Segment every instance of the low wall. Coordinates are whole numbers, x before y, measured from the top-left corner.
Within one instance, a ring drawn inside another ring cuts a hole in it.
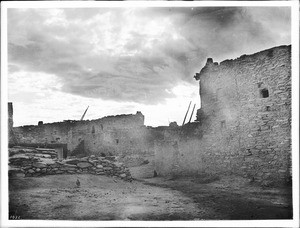
[[[9,164],[9,174],[12,175],[15,173],[23,173],[27,176],[55,175],[58,174],[83,174],[87,173],[97,175],[102,175],[118,177],[127,181],[131,181],[132,179],[129,169],[122,163],[116,162],[112,157],[110,161],[104,157],[97,157],[93,155],[88,157],[80,158],[73,158],[59,161],[56,157],[55,150],[28,149],[24,148],[11,148],[9,152],[10,152]]]

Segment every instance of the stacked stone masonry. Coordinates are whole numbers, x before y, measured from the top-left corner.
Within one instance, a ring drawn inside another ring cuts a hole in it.
[[[9,174],[13,175],[17,173],[22,173],[26,176],[35,176],[65,174],[86,174],[103,175],[116,177],[127,181],[131,181],[132,179],[129,169],[121,163],[116,161],[114,157],[96,157],[94,154],[88,157],[80,158],[71,158],[63,160],[58,160],[56,152],[52,149],[38,148],[34,149],[24,148],[10,148],[9,153],[10,153],[9,164]]]
[[[144,158],[155,158],[155,170],[158,175],[188,175],[204,173],[231,175],[240,175],[264,184],[277,183],[285,183],[291,181],[291,46],[279,46],[250,55],[245,55],[233,60],[226,60],[218,64],[210,58],[200,72],[195,75],[195,79],[199,80],[201,103],[201,108],[197,113],[197,121],[180,127],[176,126],[151,128],[144,126],[144,117],[139,111],[134,115],[124,115],[107,117],[90,121],[66,121],[57,123],[18,127],[13,128],[14,141],[18,143],[25,143],[66,144],[69,155],[82,156],[82,151],[86,155],[94,154],[98,157],[102,155],[116,155],[127,164],[137,161],[142,162]]]
[[[148,142],[148,132],[147,128],[144,124],[144,115],[140,112],[138,112],[134,115],[126,115],[110,116],[99,119],[88,121],[67,121],[54,123],[15,127],[13,129],[17,144],[35,144],[35,143],[48,145],[55,144],[67,144],[67,155],[78,155],[80,156],[93,154],[98,156],[103,155],[117,155],[124,158],[129,156],[153,154],[153,145]]]
[[[266,184],[278,182],[289,182],[291,178],[291,56],[291,46],[280,46],[248,56],[244,55],[234,60],[227,60],[220,63],[214,63],[212,59],[208,59],[206,65],[195,77],[200,83],[201,108],[198,112],[198,127],[191,129],[195,135],[187,139],[182,136],[182,131],[177,132],[171,129],[166,135],[166,139],[156,144],[157,168],[164,174],[177,172],[177,174],[207,172],[212,173],[241,175]]]

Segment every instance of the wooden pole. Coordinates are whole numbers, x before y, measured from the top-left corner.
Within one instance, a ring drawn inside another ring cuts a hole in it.
[[[184,125],[188,112],[192,101],[190,101],[187,112],[186,112],[183,122],[182,126],[183,125]]]
[[[189,121],[190,124],[192,118],[195,107],[196,104],[194,104],[191,115]]]
[[[82,121],[89,107],[90,106],[88,106],[81,118],[80,121]]]

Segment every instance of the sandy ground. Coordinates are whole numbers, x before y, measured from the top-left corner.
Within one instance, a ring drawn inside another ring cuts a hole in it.
[[[76,187],[77,175],[55,175],[40,177],[12,177],[9,181],[9,202],[10,216],[18,216],[22,219],[65,220],[189,220],[241,219],[285,219],[292,218],[291,188],[263,188],[249,184],[247,180],[229,177],[208,181],[197,178],[170,180],[162,178],[153,178],[127,182],[109,177],[84,174],[78,176],[81,183],[80,188]]]

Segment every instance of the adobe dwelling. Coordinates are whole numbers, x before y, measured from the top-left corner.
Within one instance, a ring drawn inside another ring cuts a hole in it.
[[[87,120],[83,121],[68,120],[63,122],[49,123],[45,124],[41,121],[39,121],[38,125],[32,125],[17,127],[13,127],[13,133],[15,140],[15,145],[28,145],[39,146],[46,145],[50,148],[54,148],[58,145],[65,145],[65,157],[68,155],[100,155],[98,156],[117,155],[123,157],[127,155],[147,153],[152,148],[147,141],[147,129],[144,123],[144,115],[140,112],[138,112],[134,115],[125,115],[109,116],[91,121]]]
[[[234,60],[226,60],[218,64],[210,58],[200,72],[194,76],[199,82],[200,87],[201,107],[197,113],[197,123],[188,124],[179,131],[167,131],[165,139],[156,143],[156,170],[162,175],[186,175],[203,173],[232,174],[244,176],[263,183],[284,182],[289,182],[291,178],[290,168],[291,164],[291,46],[279,46],[250,55],[244,55]]]
[[[17,127],[13,127],[12,104],[9,105],[10,144],[16,145],[29,144],[38,146],[45,145],[49,147],[64,146],[64,156],[71,155],[117,155],[121,161],[130,166],[135,166],[151,161],[147,167],[150,174],[179,176],[204,174],[229,175],[239,175],[264,184],[286,183],[291,181],[291,46],[279,46],[250,55],[245,55],[233,60],[226,60],[218,64],[210,58],[200,72],[195,74],[195,79],[199,81],[201,102],[201,108],[197,112],[197,121],[180,127],[175,124],[153,128],[144,126],[144,116],[140,111],[133,115],[125,115],[111,116],[89,121],[68,121],[45,124],[40,121],[38,125]],[[141,169],[137,169],[136,173],[141,173]]]

